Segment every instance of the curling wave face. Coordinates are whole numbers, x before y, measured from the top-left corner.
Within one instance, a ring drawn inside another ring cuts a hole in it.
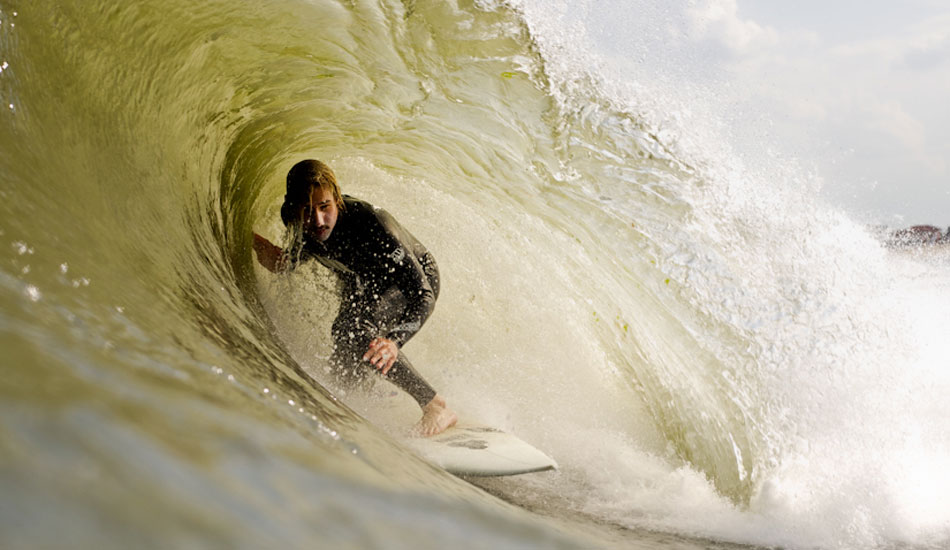
[[[575,45],[559,18],[533,4],[425,2],[117,2],[97,1],[5,4],[0,12],[0,114],[2,338],[5,361],[0,439],[5,459],[0,537],[15,546],[63,540],[45,527],[51,514],[64,519],[68,538],[82,544],[214,542],[225,545],[319,541],[376,546],[399,540],[412,547],[498,544],[583,546],[594,525],[655,529],[751,543],[830,546],[931,538],[948,519],[926,514],[879,526],[903,497],[922,504],[924,496],[857,481],[878,475],[906,479],[872,454],[879,444],[906,451],[892,436],[939,402],[895,368],[931,373],[936,363],[919,355],[902,284],[894,280],[885,253],[864,231],[816,199],[812,182],[791,170],[760,170],[713,158],[723,151],[682,137],[685,129],[664,118],[630,87],[618,86]],[[385,425],[369,401],[343,394],[323,374],[334,307],[332,280],[320,268],[279,280],[253,264],[249,245],[253,230],[280,241],[279,210],[287,168],[303,157],[321,158],[333,166],[346,192],[385,206],[435,254],[443,273],[444,287],[434,316],[408,348],[419,368],[465,412],[523,435],[555,456],[563,472],[484,487],[503,499],[554,517],[568,534],[426,465],[373,424]],[[918,435],[935,445],[918,464],[939,463],[948,441],[926,429]],[[833,467],[856,445],[862,458],[842,472]],[[868,415],[906,419],[860,427]],[[884,495],[854,513],[864,491]]]

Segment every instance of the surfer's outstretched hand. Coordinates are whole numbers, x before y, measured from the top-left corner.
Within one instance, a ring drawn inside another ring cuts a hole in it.
[[[280,259],[283,252],[281,248],[275,245],[265,238],[254,232],[253,237],[254,237],[253,248],[256,253],[258,261],[261,265],[270,271],[276,272],[280,265]]]
[[[368,351],[364,355],[362,359],[368,361],[384,375],[386,375],[392,367],[398,356],[399,350],[394,342],[386,338],[374,338],[370,344]]]

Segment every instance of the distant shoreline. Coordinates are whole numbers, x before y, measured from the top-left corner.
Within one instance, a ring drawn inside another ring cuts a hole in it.
[[[930,246],[937,246],[950,245],[950,226],[945,230],[933,225],[916,225],[905,228],[896,230],[888,228],[877,228],[876,233],[880,236],[887,247],[894,248],[904,248]]]

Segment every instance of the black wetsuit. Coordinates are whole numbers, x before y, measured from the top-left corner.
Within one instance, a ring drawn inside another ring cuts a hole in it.
[[[343,196],[344,207],[339,210],[337,221],[326,242],[304,239],[301,258],[312,257],[336,272],[344,283],[339,313],[331,328],[335,348],[330,362],[341,376],[361,379],[372,365],[362,358],[374,337],[390,338],[400,348],[418,331],[433,311],[439,292],[439,275],[437,266],[431,254],[387,212],[358,199]],[[437,393],[414,369],[401,350],[386,378],[408,393],[422,406],[428,404]]]

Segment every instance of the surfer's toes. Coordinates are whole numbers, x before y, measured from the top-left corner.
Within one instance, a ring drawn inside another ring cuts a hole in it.
[[[450,410],[446,410],[447,414],[440,418],[441,422],[435,429],[437,430],[427,436],[435,435],[442,432],[456,424],[458,420],[457,416],[454,412]]]
[[[419,432],[424,437],[430,437],[441,433],[453,426],[457,423],[457,417],[453,411],[445,410],[435,418],[426,419],[425,417],[420,421]]]
[[[413,431],[418,435],[424,437],[430,437],[438,434],[455,425],[458,420],[456,413],[450,409],[445,405],[445,401],[438,397],[423,408],[423,415]]]

